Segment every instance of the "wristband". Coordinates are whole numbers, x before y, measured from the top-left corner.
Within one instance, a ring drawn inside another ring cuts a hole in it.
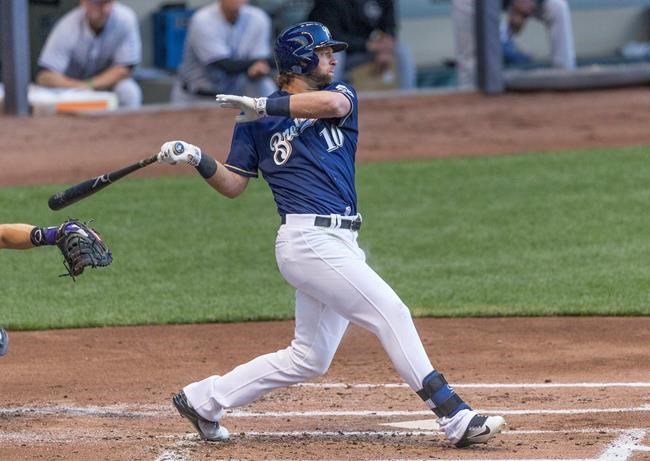
[[[208,179],[215,175],[217,168],[217,162],[210,156],[205,153],[202,153],[200,163],[195,167],[198,172],[204,179]]]
[[[86,85],[91,89],[94,89],[94,82],[93,78],[92,78],[85,80]]]
[[[267,99],[266,104],[266,113],[270,116],[277,116],[290,117],[290,96],[280,96],[282,97],[271,98]]]
[[[30,233],[30,237],[31,243],[35,246],[51,245],[55,245],[56,241],[57,227],[50,227],[46,228],[38,227],[34,227]]]

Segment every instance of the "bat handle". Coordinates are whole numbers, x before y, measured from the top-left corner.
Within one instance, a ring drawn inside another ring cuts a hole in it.
[[[140,162],[141,163],[143,167],[149,165],[158,161],[159,159],[159,154],[161,153],[156,153],[150,157],[145,159]]]

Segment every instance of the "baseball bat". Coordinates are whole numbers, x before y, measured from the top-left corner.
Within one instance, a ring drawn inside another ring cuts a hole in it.
[[[127,175],[157,161],[158,154],[152,156],[117,170],[84,181],[68,188],[51,196],[48,201],[49,208],[56,211],[66,207],[89,196],[94,194]]]

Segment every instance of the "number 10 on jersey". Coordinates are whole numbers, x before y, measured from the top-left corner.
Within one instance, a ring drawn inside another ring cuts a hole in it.
[[[319,134],[324,138],[327,145],[327,151],[331,152],[339,148],[343,145],[344,139],[343,133],[338,126],[328,124]]]

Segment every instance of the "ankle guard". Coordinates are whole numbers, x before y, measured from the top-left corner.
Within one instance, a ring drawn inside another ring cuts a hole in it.
[[[467,404],[456,394],[454,390],[447,382],[442,374],[434,370],[423,379],[423,388],[417,393],[431,408],[434,413],[439,417],[452,417],[461,410],[466,409],[471,410],[471,407]]]

